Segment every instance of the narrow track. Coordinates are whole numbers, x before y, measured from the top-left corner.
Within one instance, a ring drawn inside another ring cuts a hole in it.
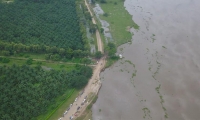
[[[81,104],[83,101],[85,97],[85,96],[89,96],[90,93],[93,93],[97,94],[101,86],[100,76],[99,76],[106,63],[106,58],[104,57],[100,59],[94,69],[93,74],[87,85],[84,89],[84,93],[81,95],[77,96],[77,101],[75,101],[71,104],[73,104],[70,109],[67,113],[67,114],[62,117],[62,120],[70,120],[70,118],[72,115],[74,119],[78,116],[80,116],[89,104],[90,103],[84,103],[86,104],[82,105]],[[103,53],[104,53],[103,48],[103,44],[98,30],[96,30],[96,34],[98,47],[98,51],[102,52]],[[96,22],[94,18],[93,17],[92,13],[88,4],[85,0],[85,4],[87,7],[92,17],[92,20],[93,24],[96,24]],[[77,109],[78,107],[82,107],[78,110]],[[74,115],[76,114],[77,116]]]
[[[102,52],[103,53],[104,53],[103,48],[102,40],[100,36],[100,34],[97,28],[96,33],[97,43],[98,47],[98,51]],[[94,24],[98,23],[95,21],[97,20],[95,20],[93,15],[88,4],[86,0],[85,0],[85,4],[87,7],[89,11],[92,18],[93,25]]]

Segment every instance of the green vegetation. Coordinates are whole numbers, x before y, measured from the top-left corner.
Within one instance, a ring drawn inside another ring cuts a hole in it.
[[[108,58],[106,62],[105,68],[107,68],[114,64],[119,58],[120,57],[115,57],[111,58]]]
[[[163,110],[165,114],[164,116],[166,120],[168,117],[167,111],[163,104],[164,104],[164,100],[163,97],[160,92],[161,84],[159,84],[159,86],[154,89],[157,91],[157,92],[159,96],[161,105]]]
[[[64,108],[66,109],[72,99],[74,99],[74,95],[77,95],[78,90],[82,89],[87,83],[92,74],[92,70],[91,67],[79,65],[82,64],[89,64],[93,61],[88,56],[90,56],[88,39],[86,35],[86,27],[89,26],[91,33],[95,33],[97,26],[92,24],[90,15],[82,0],[15,0],[8,4],[0,3],[0,56],[0,68],[0,88],[1,92],[0,101],[1,105],[0,106],[0,119],[5,120],[15,119],[18,120],[33,120],[37,119],[41,120],[50,119],[57,119],[63,112]]]
[[[162,46],[162,48],[167,49],[165,46]]]
[[[116,52],[117,52],[117,48],[115,44],[111,42],[109,42],[106,47],[107,48],[105,48],[107,52],[110,57],[114,57]]]
[[[160,94],[159,90],[160,91],[161,84],[159,84],[159,86],[154,89],[156,90],[158,94]]]
[[[45,70],[55,69],[56,70],[61,70],[70,71],[75,70],[77,65],[76,64],[72,64],[63,62],[63,63],[52,61],[37,61],[33,60],[31,65],[30,66],[32,67],[36,67],[38,65],[43,66],[41,67]],[[0,65],[13,66],[11,65],[16,64],[20,66],[21,66],[25,64],[27,64],[27,59],[21,59],[5,57],[0,57]]]
[[[131,65],[135,68],[135,64],[134,64],[129,60],[125,60],[125,62],[129,63]]]
[[[156,81],[156,78],[155,77],[159,70],[161,66],[161,62],[160,64],[157,60],[156,62],[158,65],[156,70],[152,76]],[[156,55],[157,57],[157,53],[156,51]]]
[[[151,67],[149,67],[149,71],[151,71]]]
[[[0,0],[0,2],[9,2],[7,3],[12,2],[15,0]]]
[[[136,76],[136,73],[132,73],[132,78]]]
[[[95,54],[95,58],[100,59],[102,57],[102,53],[99,51],[98,50]]]
[[[132,36],[128,29],[132,27],[136,29],[139,29],[139,26],[135,23],[134,23],[130,14],[125,10],[124,5],[124,1],[122,0],[97,0],[95,1],[99,2],[101,7],[105,13],[105,14],[101,16],[101,19],[105,20],[110,23],[110,29],[113,37],[117,46],[132,40],[131,39]]]
[[[49,118],[50,118],[54,115],[57,110],[58,112],[58,110],[66,101],[66,99],[67,101],[69,97],[73,94],[74,90],[75,89],[70,90],[66,91],[68,92],[64,92],[66,93],[56,99],[54,105],[58,106],[54,109],[51,108],[51,105],[49,108],[47,114],[39,116],[37,119],[40,120],[49,120]]]
[[[117,48],[115,44],[111,42],[109,42],[105,48],[106,53],[108,57],[107,56],[107,61],[105,66],[106,68],[110,66],[114,63],[120,58],[114,54],[117,52]]]
[[[47,110],[50,111],[57,109],[60,104],[54,104],[56,100],[60,96],[65,94],[64,101],[71,94],[70,89],[75,88],[79,89],[86,85],[88,80],[92,74],[92,69],[86,66],[77,66],[76,70],[70,72],[62,71],[57,71],[53,69],[47,71],[43,70],[40,66],[32,67],[25,65],[21,66],[14,65],[10,66],[0,66],[0,87],[1,91],[0,102],[1,103],[0,107],[2,111],[0,113],[1,119],[30,119],[36,118],[39,115],[47,113]],[[68,92],[66,95],[66,90]]]
[[[151,38],[152,40],[152,42],[153,44],[156,39],[154,38],[155,36],[155,34],[152,34]]]
[[[0,19],[1,23],[0,24],[1,28],[0,29],[0,39],[9,42],[21,43],[26,45],[37,44],[43,45],[54,46],[61,48],[70,48],[74,50],[78,49],[83,50],[84,48],[82,36],[81,31],[80,33],[79,19],[76,13],[76,5],[74,0],[47,0],[49,1],[41,0],[16,0],[11,4],[0,4],[0,15],[1,13]]]
[[[9,63],[10,61],[10,59],[5,57],[0,57],[0,63]]]
[[[31,65],[33,63],[33,59],[32,58],[28,58],[26,62],[26,64]]]
[[[150,110],[146,107],[142,109],[144,113],[143,119],[144,117],[144,120],[147,116],[149,118],[147,119],[152,119],[152,117],[150,115]]]
[[[6,56],[10,56],[14,55],[14,56],[18,55],[23,56],[24,54],[29,55],[29,56],[33,54],[33,53],[41,56],[42,53],[44,58],[48,60],[53,60],[57,61],[63,59],[71,59],[75,57],[75,58],[79,58],[87,56],[90,54],[88,51],[76,50],[74,50],[70,48],[66,49],[60,48],[54,46],[52,47],[44,45],[25,45],[20,43],[16,43],[10,42],[12,43],[1,41],[0,42],[0,54]]]
[[[89,42],[86,36],[86,28],[85,24],[89,23],[91,31],[94,31],[95,26],[92,26],[91,21],[91,17],[89,13],[85,7],[84,4],[79,1],[69,0],[60,0],[56,1],[52,0],[47,1],[43,0],[34,0],[36,1],[28,0],[27,1],[21,0],[16,0],[12,4],[8,4],[0,3],[0,22],[1,20],[0,27],[0,55],[9,56],[24,53],[29,55],[27,56],[31,56],[31,54],[40,54],[45,55],[45,59],[59,61],[63,59],[81,58],[90,55],[89,48]],[[80,4],[81,4],[83,9],[80,9]]]

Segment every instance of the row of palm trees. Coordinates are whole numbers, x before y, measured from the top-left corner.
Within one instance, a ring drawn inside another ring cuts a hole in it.
[[[87,84],[88,79],[92,74],[92,69],[86,66],[79,66],[74,70],[70,72],[53,70],[47,71],[43,70],[40,66],[32,67],[25,65],[21,66],[13,65],[9,67],[7,66],[0,66],[0,92],[1,90],[0,99],[0,110],[1,108],[0,115],[2,120],[12,120],[16,119],[23,120],[30,120],[35,118],[40,115],[45,113],[50,105],[56,106],[52,104],[55,103],[55,99],[63,94],[69,89],[74,88],[80,88]],[[74,79],[78,76],[83,76],[82,79]]]
[[[65,49],[70,48],[74,50],[84,50],[84,41],[82,37],[83,35],[80,30],[80,21],[78,16],[76,12],[76,7],[75,0],[50,0],[43,2],[45,0],[40,0],[33,2],[33,0],[17,0],[11,4],[4,4],[0,3],[0,40],[3,40],[9,42],[21,43],[26,45],[37,44],[41,44],[49,46],[54,46]],[[38,2],[41,3],[43,4],[38,4]]]

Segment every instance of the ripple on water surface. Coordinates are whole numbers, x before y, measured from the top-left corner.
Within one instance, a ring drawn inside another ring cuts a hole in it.
[[[93,119],[98,120],[163,120],[167,119],[172,120],[199,120],[200,116],[200,62],[200,23],[199,25],[200,17],[200,0],[125,0],[125,6],[128,11],[133,17],[134,21],[140,26],[140,30],[131,30],[134,34],[132,41],[132,44],[126,44],[119,47],[118,53],[122,54],[124,58],[120,60],[110,68],[105,70],[101,75],[102,85],[97,102],[93,106]]]

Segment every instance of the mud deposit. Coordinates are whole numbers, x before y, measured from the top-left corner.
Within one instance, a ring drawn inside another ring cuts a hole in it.
[[[132,40],[132,44],[126,44],[119,47],[118,53],[122,53],[124,58],[119,61],[110,68],[105,70],[101,75],[102,85],[97,102],[93,105],[93,119],[96,120],[166,120],[200,120],[200,37],[200,0],[125,0],[125,6],[129,13],[133,16],[133,20],[140,26],[140,30],[131,30],[134,34]]]

